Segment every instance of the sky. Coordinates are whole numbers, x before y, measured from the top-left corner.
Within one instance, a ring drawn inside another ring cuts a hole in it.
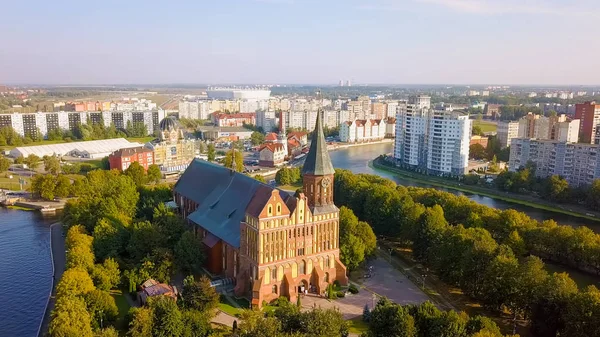
[[[596,0],[234,0],[140,1],[136,0],[70,1],[23,0],[5,2],[2,6],[3,16],[0,23],[0,84],[225,84],[244,83],[267,84],[337,84],[340,79],[367,84],[509,84],[600,85],[600,1]]]

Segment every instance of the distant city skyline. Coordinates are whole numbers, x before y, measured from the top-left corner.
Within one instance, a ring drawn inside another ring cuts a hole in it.
[[[37,0],[28,2],[11,1],[2,7],[7,14],[0,23],[0,28],[5,32],[0,39],[0,83],[5,84],[231,84],[239,83],[336,85],[341,79],[351,80],[354,87],[363,84],[438,84],[461,85],[471,84],[542,85],[599,85],[600,45],[594,44],[600,12],[600,3],[594,0],[381,0],[364,1],[356,0],[234,0],[164,3],[106,1],[98,4],[76,1],[47,2]]]

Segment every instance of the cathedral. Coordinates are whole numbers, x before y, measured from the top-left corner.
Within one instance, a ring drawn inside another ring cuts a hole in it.
[[[343,285],[347,284],[346,268],[339,258],[339,211],[333,202],[333,189],[334,169],[329,156],[322,128],[322,117],[319,111],[308,155],[302,168],[303,192],[293,194],[267,185],[245,175],[212,163],[197,159],[193,160],[174,187],[174,198],[182,214],[194,227],[196,235],[206,248],[206,260],[205,267],[211,274],[229,279],[233,282],[235,295],[250,299],[252,306],[259,308],[283,295],[294,302],[300,293],[324,294],[328,284],[338,281]]]

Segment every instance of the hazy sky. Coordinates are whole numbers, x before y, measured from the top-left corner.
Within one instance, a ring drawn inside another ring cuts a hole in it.
[[[600,84],[600,1],[596,0],[239,0],[139,1],[135,0],[71,1],[5,1],[2,6],[3,15],[0,24],[0,83],[88,84],[115,83],[296,83],[335,84],[341,79],[351,79],[355,83]]]

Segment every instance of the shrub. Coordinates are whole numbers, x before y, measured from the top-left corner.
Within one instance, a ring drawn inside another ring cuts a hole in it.
[[[359,289],[353,284],[352,283],[349,287],[348,291],[352,294],[356,294],[359,293]]]
[[[344,298],[345,296],[345,292],[343,291],[338,291],[336,294],[337,298]]]

